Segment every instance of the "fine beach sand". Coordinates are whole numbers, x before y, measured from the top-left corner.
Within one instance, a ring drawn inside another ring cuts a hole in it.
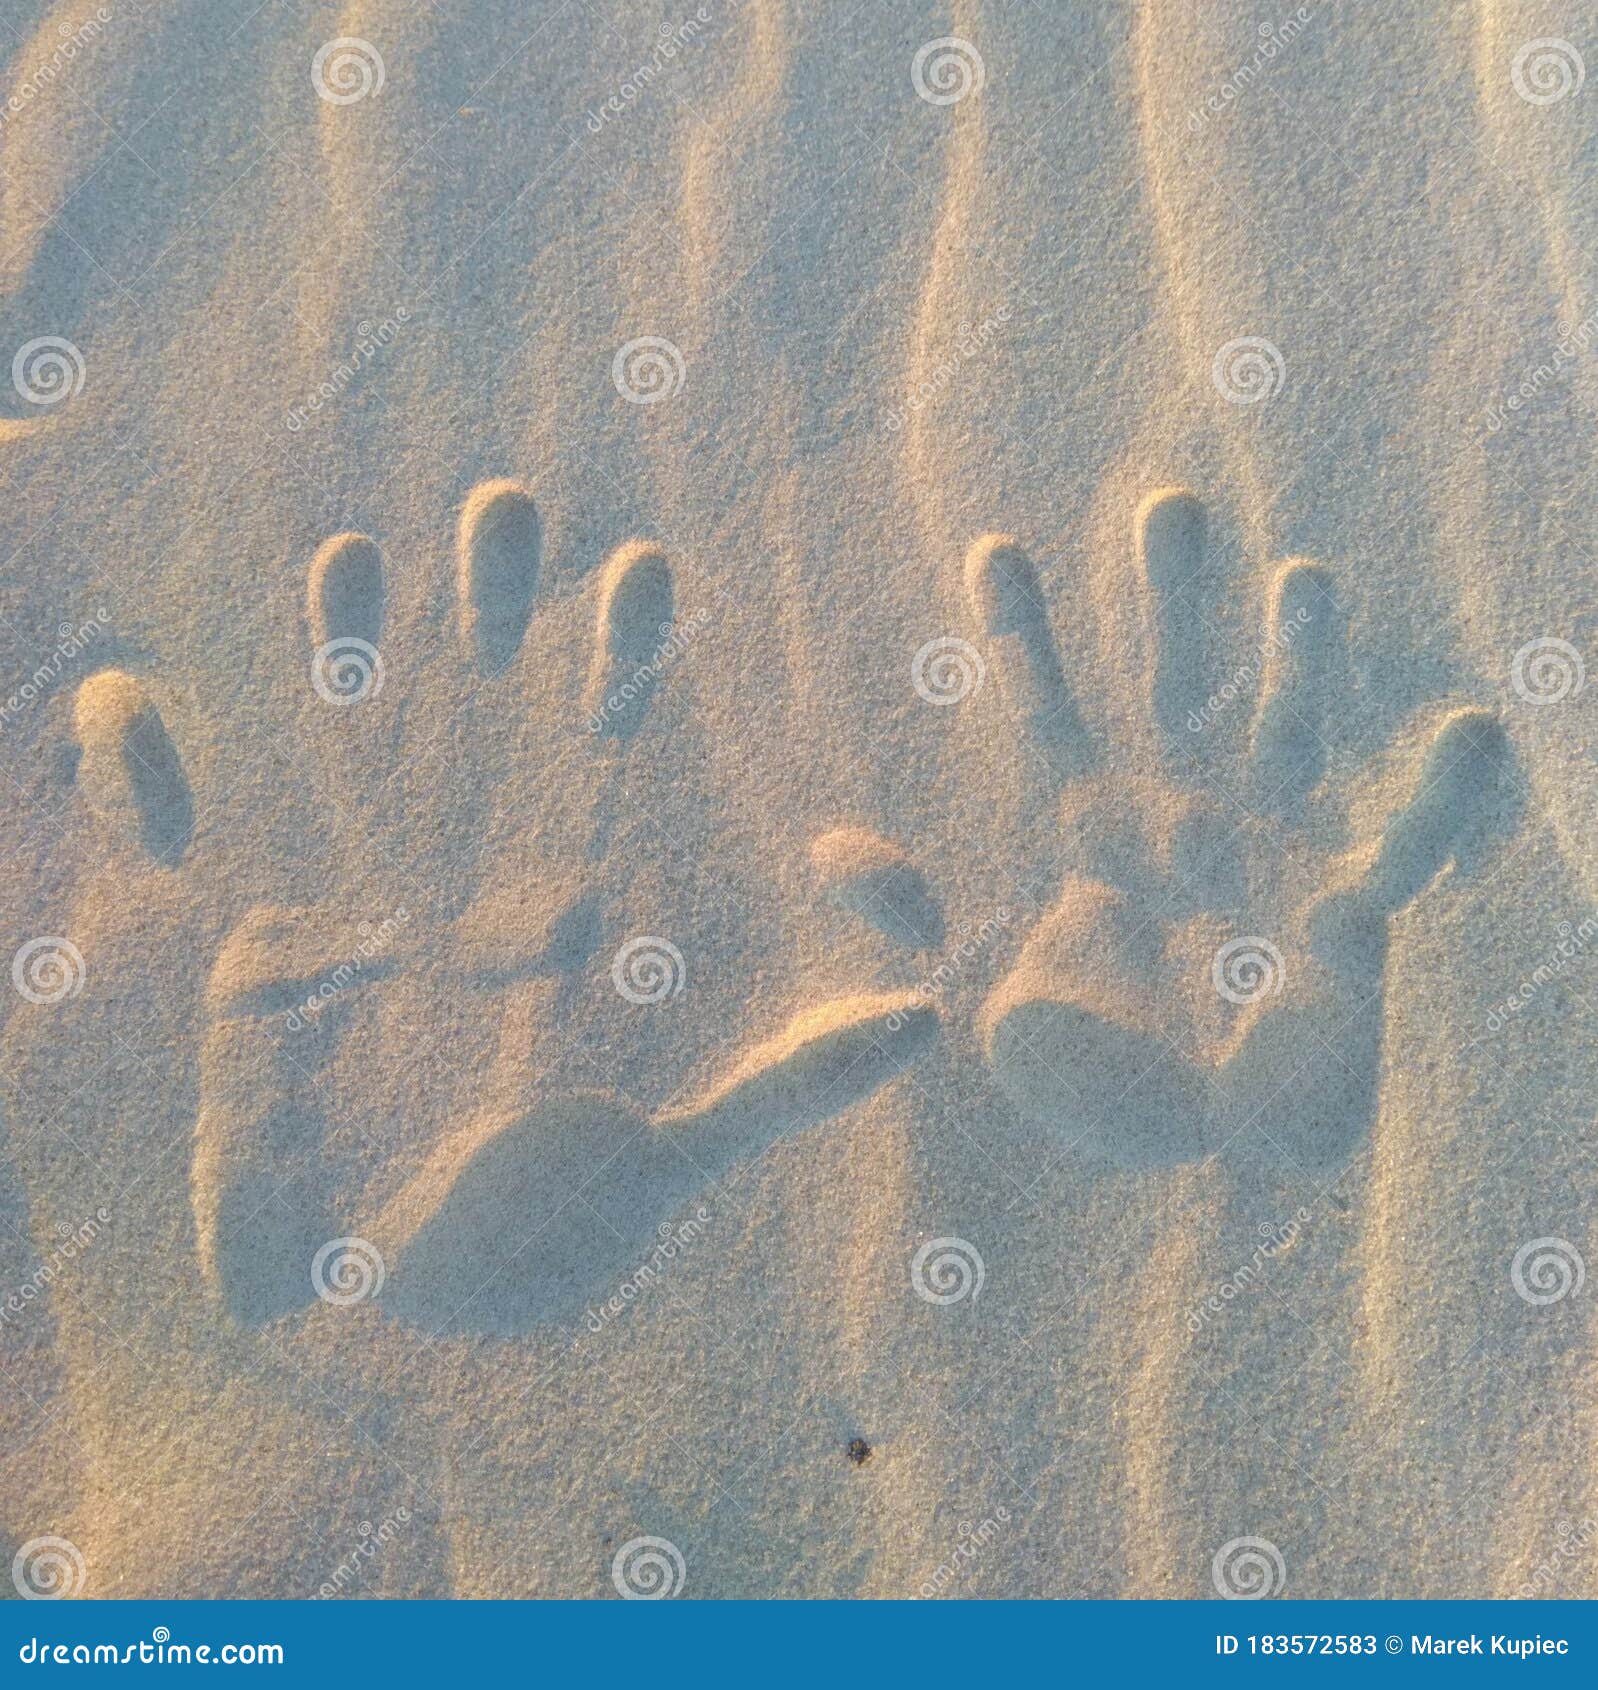
[[[1598,31],[1577,0],[1419,0],[1264,11],[1241,0],[709,0],[662,13],[634,0],[15,0],[0,24],[0,904],[0,1546],[18,1596],[1598,1596],[1593,1324],[1598,1052],[1598,499]]]

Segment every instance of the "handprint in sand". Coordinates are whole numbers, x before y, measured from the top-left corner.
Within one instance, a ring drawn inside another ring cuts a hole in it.
[[[935,1034],[936,1014],[902,996],[857,996],[804,1009],[687,1100],[649,1112],[608,1087],[551,1083],[551,1060],[590,983],[644,1007],[674,995],[684,961],[667,939],[616,930],[603,899],[619,783],[642,787],[654,771],[649,755],[630,762],[664,681],[659,649],[679,619],[675,573],[661,548],[636,540],[614,550],[592,585],[594,632],[586,683],[559,720],[531,723],[524,741],[565,811],[582,811],[588,836],[568,861],[532,820],[515,826],[515,796],[490,804],[507,771],[477,735],[529,706],[518,676],[536,661],[543,532],[537,505],[521,485],[499,480],[476,487],[461,510],[455,552],[452,633],[441,642],[442,673],[386,637],[389,562],[371,537],[341,534],[320,547],[309,565],[305,644],[281,657],[309,671],[302,756],[336,812],[330,894],[311,907],[283,903],[194,917],[227,928],[208,979],[189,1185],[200,1278],[235,1321],[252,1326],[325,1302],[377,1295],[378,1307],[427,1331],[513,1332],[570,1321],[651,1253],[659,1230],[772,1140],[835,1115],[892,1079]],[[156,706],[134,676],[107,671],[84,683],[77,712],[84,788],[121,850],[161,881],[166,902],[185,881],[197,906],[228,899],[226,863],[188,849],[196,805]]]
[[[1268,581],[1260,658],[1226,679],[1207,668],[1214,607],[1237,589],[1222,577],[1205,509],[1191,492],[1172,488],[1148,496],[1135,513],[1135,595],[1146,595],[1154,634],[1145,704],[1153,732],[1107,756],[1090,738],[1054,641],[1038,572],[1011,536],[986,535],[967,552],[964,585],[977,643],[1032,751],[1062,784],[1061,829],[1074,869],[977,1016],[981,1045],[996,1080],[1024,1116],[1123,1165],[1167,1164],[1202,1158],[1246,1137],[1292,1168],[1339,1167],[1371,1125],[1377,1104],[1390,922],[1443,880],[1473,866],[1498,832],[1517,789],[1504,732],[1489,712],[1461,707],[1424,727],[1384,810],[1363,834],[1347,821],[1373,780],[1336,751],[1340,703],[1351,684],[1343,591],[1329,570],[1304,560],[1281,563]],[[1213,733],[1222,712],[1251,713],[1247,733]]]

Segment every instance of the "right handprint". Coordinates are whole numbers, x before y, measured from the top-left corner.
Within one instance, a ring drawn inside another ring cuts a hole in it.
[[[1338,750],[1339,699],[1352,683],[1344,647],[1344,605],[1329,571],[1296,559],[1274,571],[1258,656],[1217,673],[1213,661],[1231,617],[1204,507],[1186,490],[1161,490],[1143,501],[1136,518],[1137,563],[1152,611],[1154,646],[1148,703],[1160,752],[1101,759],[1089,739],[1052,637],[1036,570],[1008,535],[980,538],[966,556],[966,589],[986,655],[1038,760],[1064,782],[1062,816],[1076,868],[979,1011],[978,1033],[995,1078],[1023,1115],[1124,1165],[1170,1164],[1222,1153],[1239,1138],[1308,1173],[1341,1166],[1370,1127],[1377,1106],[1389,924],[1449,871],[1469,870],[1507,829],[1519,786],[1504,732],[1491,713],[1465,706],[1417,730],[1414,753],[1395,759],[1392,796]],[[1247,733],[1215,732],[1247,711],[1253,715]]]

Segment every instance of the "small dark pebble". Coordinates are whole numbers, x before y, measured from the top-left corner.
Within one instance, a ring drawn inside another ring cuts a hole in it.
[[[855,1437],[849,1443],[847,1447],[847,1455],[851,1462],[858,1466],[863,1465],[870,1457],[872,1453],[871,1447],[863,1438]]]

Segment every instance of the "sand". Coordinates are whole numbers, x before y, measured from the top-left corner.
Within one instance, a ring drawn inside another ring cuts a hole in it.
[[[18,2],[0,22],[0,677],[6,987],[0,1049],[0,1540],[19,1596],[1489,1596],[1598,1594],[1591,1348],[1598,916],[1594,525],[1598,36],[1575,0],[1415,0],[1395,6],[722,0],[663,14],[627,0]]]

